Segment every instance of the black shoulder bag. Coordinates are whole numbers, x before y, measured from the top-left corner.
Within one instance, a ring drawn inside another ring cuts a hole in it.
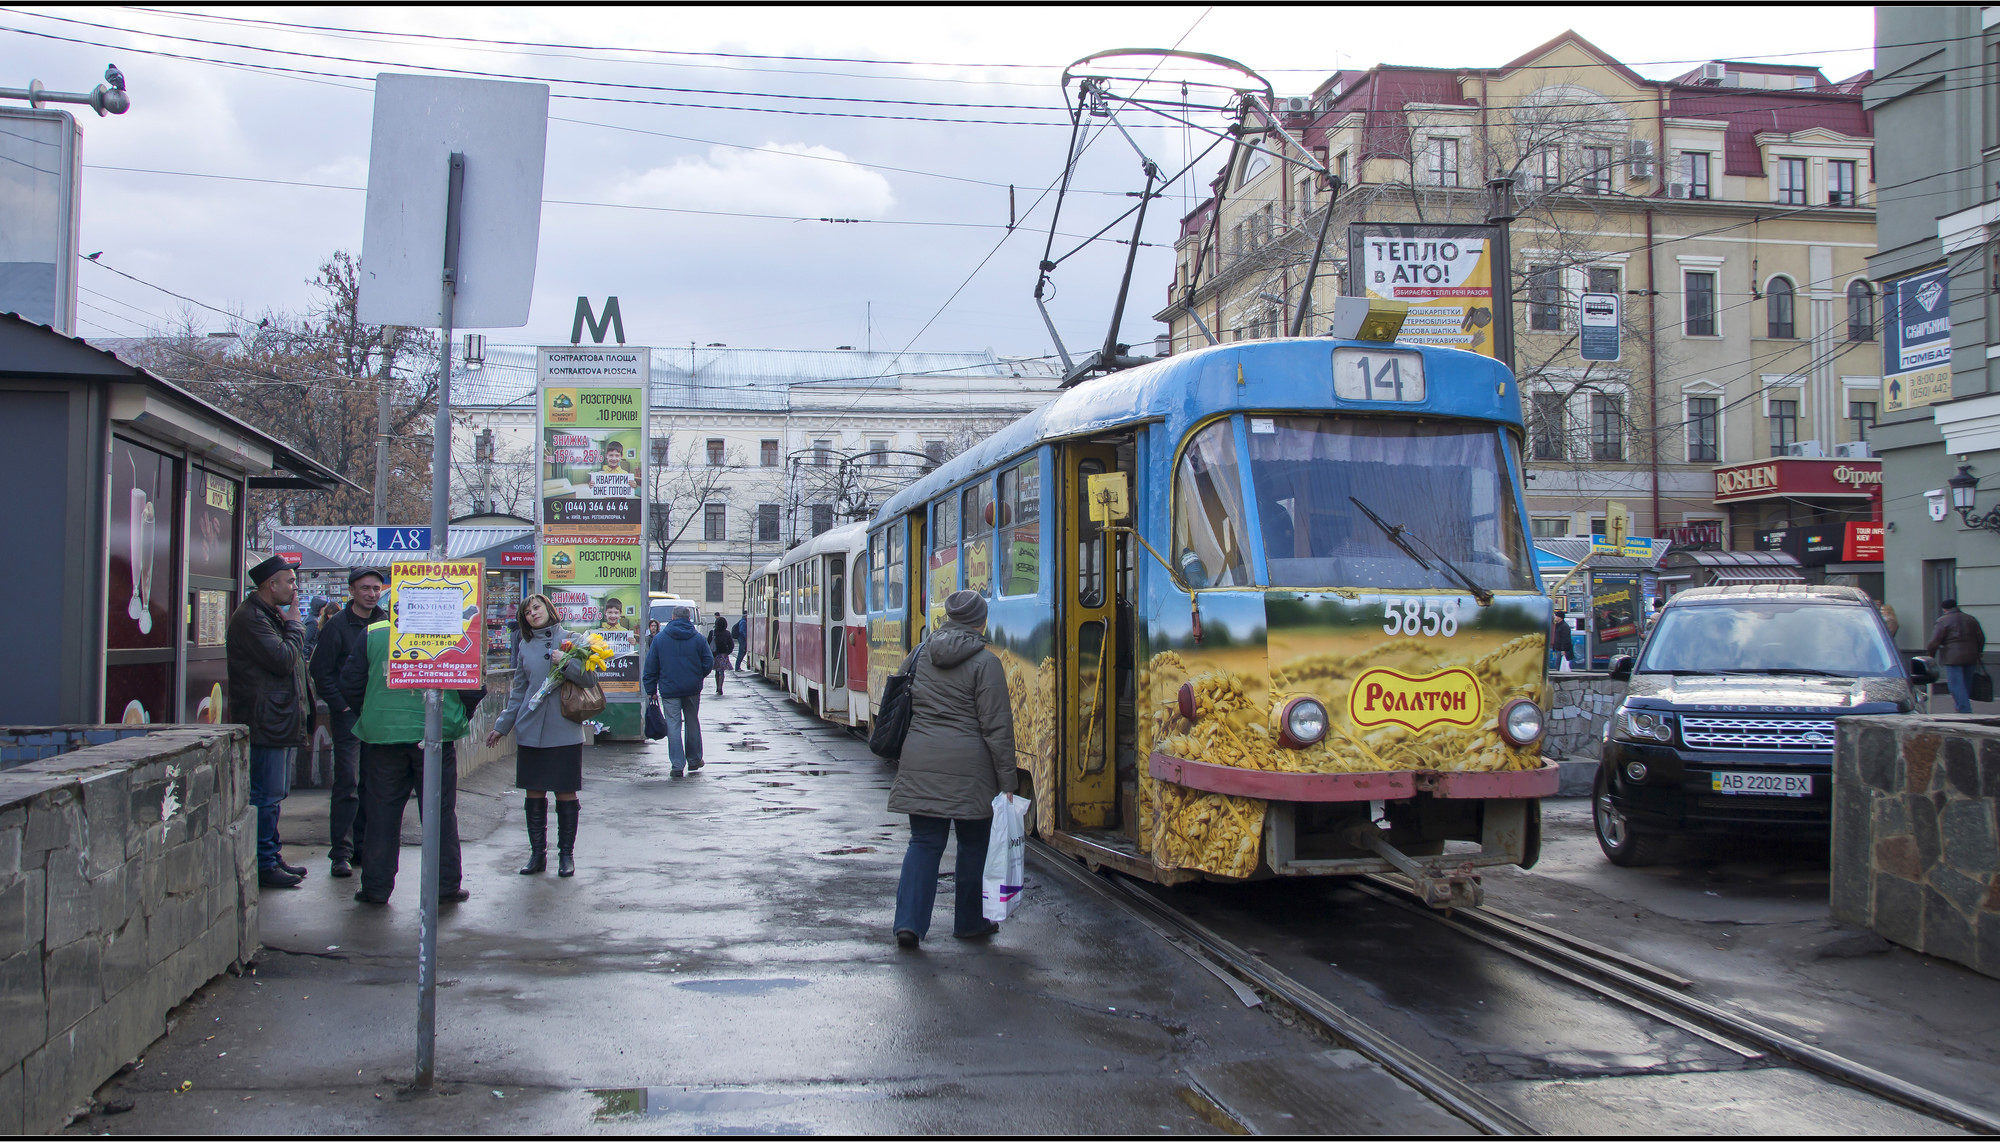
[[[899,760],[911,724],[914,675],[928,640],[927,635],[912,656],[909,670],[891,675],[885,682],[881,704],[873,723],[869,739],[869,747],[873,753],[887,760]]]

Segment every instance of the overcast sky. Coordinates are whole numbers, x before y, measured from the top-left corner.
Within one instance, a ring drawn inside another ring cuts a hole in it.
[[[1816,65],[1837,80],[1872,66],[1873,15],[1870,7],[1313,7],[765,8],[0,8],[0,86],[88,91],[114,60],[127,76],[132,111],[105,119],[83,108],[82,250],[150,285],[84,265],[80,333],[132,336],[191,310],[220,329],[228,319],[161,290],[248,317],[308,305],[314,268],[336,249],[360,252],[374,73],[442,67],[553,83],[538,269],[528,326],[487,332],[498,343],[566,343],[577,295],[619,295],[630,343],[826,348],[870,342],[879,349],[1052,351],[1031,296],[1069,135],[1059,82],[1064,64],[1105,48],[1173,46],[1231,57],[1264,74],[1280,94],[1306,94],[1334,68],[1377,65],[1497,66],[1571,28],[1649,77],[1667,78],[1704,59],[1729,58]],[[1142,177],[1132,146],[1108,133],[1090,145],[1060,223],[1059,254],[1127,209]],[[1073,348],[1101,342],[1125,248],[1101,242],[1060,267],[1051,309]],[[1123,332],[1135,344],[1152,338],[1171,271],[1170,242],[1196,182],[1188,179],[1150,212]],[[1170,173],[1211,140],[1149,115],[1125,115],[1139,145]],[[1008,233],[1010,184],[1023,222]]]

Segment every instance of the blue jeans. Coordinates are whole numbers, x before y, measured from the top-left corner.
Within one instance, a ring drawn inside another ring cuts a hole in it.
[[[702,742],[698,719],[698,711],[701,695],[697,692],[691,695],[669,697],[662,695],[660,702],[667,721],[668,731],[665,739],[668,745],[671,768],[676,773],[682,772],[687,762],[702,762]]]
[[[281,840],[278,827],[281,802],[288,796],[294,748],[257,746],[252,745],[249,756],[250,782],[249,803],[257,809],[258,837],[258,864],[260,869],[274,869],[279,864]]]
[[[1948,688],[1952,697],[1955,713],[1968,714],[1972,712],[1971,697],[1971,683],[1975,667],[1971,664],[1965,665],[1947,665],[1943,667]]]
[[[992,819],[958,820],[910,814],[911,838],[905,855],[897,892],[894,930],[915,932],[920,939],[928,934],[936,895],[939,869],[946,841],[954,823],[957,829],[954,901],[954,934],[967,936],[982,929],[986,922],[982,913],[982,882]]]

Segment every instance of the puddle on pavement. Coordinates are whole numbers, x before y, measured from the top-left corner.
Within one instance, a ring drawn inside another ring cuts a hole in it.
[[[752,783],[758,787],[771,788],[787,788],[792,787],[794,783],[785,781],[759,781]]]
[[[1177,1092],[1180,1099],[1201,1119],[1225,1134],[1236,1136],[1247,1136],[1250,1132],[1242,1123],[1220,1105],[1200,1091],[1192,1087],[1183,1087]]]
[[[798,1101],[795,1097],[771,1092],[748,1090],[693,1090],[658,1087],[595,1089],[588,1091],[598,1102],[593,1117],[599,1120],[678,1113],[708,1113],[762,1109],[790,1104]]]
[[[763,813],[777,813],[786,814],[811,812],[816,810],[810,807],[796,806],[764,806],[757,810]]]
[[[819,855],[828,856],[851,855],[858,854],[873,853],[877,851],[874,847],[861,846],[857,847],[840,848],[823,851]]]
[[[754,997],[809,986],[809,981],[791,977],[769,978],[731,978],[688,980],[677,983],[676,987],[697,992],[730,996]]]
[[[727,748],[731,750],[748,751],[765,751],[771,747],[762,741],[748,740],[729,743]]]

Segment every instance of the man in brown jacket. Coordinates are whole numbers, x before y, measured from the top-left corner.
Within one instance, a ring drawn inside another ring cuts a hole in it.
[[[1983,630],[1977,619],[1960,611],[1955,598],[1941,601],[1941,613],[1926,645],[1926,652],[1935,656],[1944,667],[1948,687],[1952,696],[1955,713],[1971,714],[1971,685],[1974,668],[1980,661],[1985,641]]]
[[[310,738],[313,708],[308,685],[295,571],[280,557],[274,556],[251,568],[250,577],[257,588],[236,608],[227,625],[225,637],[228,680],[228,717],[249,727],[250,803],[257,808],[259,884],[265,887],[297,888],[307,869],[283,862],[278,825],[281,803],[288,794],[294,750]]]
[[[929,930],[943,848],[955,825],[958,845],[955,879],[954,936],[967,940],[991,935],[999,926],[983,916],[981,891],[995,795],[1015,792],[1017,780],[1012,711],[1003,665],[984,640],[987,600],[975,590],[960,590],[946,598],[946,621],[905,660],[901,670],[913,671],[911,719],[888,804],[889,811],[909,814],[911,835],[898,888],[894,929],[899,946],[914,949]]]

